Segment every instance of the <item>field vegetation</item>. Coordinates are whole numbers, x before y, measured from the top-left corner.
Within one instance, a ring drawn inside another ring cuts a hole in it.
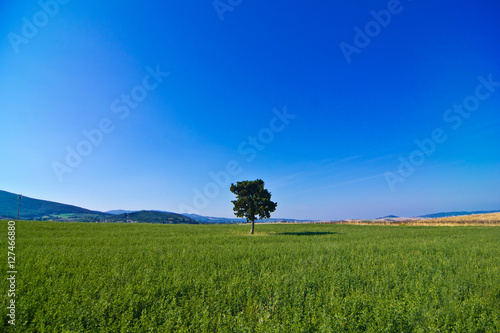
[[[384,220],[348,220],[337,222],[329,222],[332,223],[366,225],[397,225],[430,226],[474,226],[500,226],[500,213],[491,213],[487,214],[478,214],[447,217],[437,218],[415,219],[404,219],[404,218]]]
[[[461,216],[451,217],[432,219],[432,222],[439,224],[443,224],[466,225],[500,225],[500,213],[492,213],[490,214],[480,214]]]
[[[500,228],[479,226],[447,227],[322,224],[257,224],[254,236],[248,235],[248,225],[160,225],[156,224],[29,222],[21,221],[16,224],[16,263],[17,267],[16,328],[7,325],[6,297],[2,297],[0,331],[6,332],[500,332]],[[7,295],[6,270],[7,239],[2,235],[0,245],[3,250],[0,294]],[[7,223],[1,222],[1,233],[7,236]]]

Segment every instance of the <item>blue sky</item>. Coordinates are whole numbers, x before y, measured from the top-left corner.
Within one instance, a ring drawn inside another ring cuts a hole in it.
[[[500,4],[496,1],[352,1],[347,4],[334,2],[220,1],[175,2],[155,1],[108,3],[93,1],[4,1],[0,6],[0,34],[3,38],[0,50],[0,189],[97,210],[126,209],[153,209],[233,217],[229,182],[262,178],[279,206],[273,217],[313,219],[369,218],[392,214],[404,216],[455,210],[500,210],[500,129],[500,45],[498,41]]]

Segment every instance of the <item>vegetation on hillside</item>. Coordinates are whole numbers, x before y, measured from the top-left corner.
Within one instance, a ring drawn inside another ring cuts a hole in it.
[[[194,224],[200,223],[190,218],[179,214],[153,211],[141,211],[128,214],[113,215],[69,205],[48,201],[29,198],[30,197],[22,197],[21,202],[20,219],[25,220],[42,220],[88,222],[125,222],[128,220],[141,223],[159,223],[163,224],[174,223],[182,223]],[[11,219],[17,219],[18,195],[4,191],[0,191],[0,216]]]
[[[66,214],[69,220],[70,219],[85,221],[94,221],[107,216],[107,214],[78,207],[54,202],[29,198],[23,196],[21,200],[20,213],[20,219],[26,219],[24,220],[35,219],[39,220],[46,219],[59,219]],[[18,201],[19,195],[12,193],[0,190],[0,215],[4,217],[13,219],[17,217]]]
[[[107,216],[104,221],[107,222],[126,222],[147,223],[170,224],[177,224],[181,223],[192,224],[199,224],[200,222],[194,220],[186,216],[178,214],[172,213],[161,212],[153,211],[139,211],[137,212],[127,213],[116,215]]]

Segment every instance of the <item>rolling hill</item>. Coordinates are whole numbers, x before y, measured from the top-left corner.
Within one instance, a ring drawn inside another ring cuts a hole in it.
[[[194,224],[199,222],[183,215],[168,212],[148,211],[141,211],[128,213],[125,211],[115,211],[122,214],[102,213],[104,212],[94,211],[79,207],[50,201],[35,199],[23,196],[21,201],[20,212],[20,219],[25,220],[43,220],[66,221],[97,222],[126,222],[127,218],[132,221],[142,223],[169,223],[176,224],[183,223]],[[10,192],[0,190],[0,218],[13,219],[17,219],[18,195]]]
[[[104,213],[90,210],[75,206],[49,201],[41,200],[23,196],[21,201],[20,212],[20,219],[31,220],[52,219],[54,220],[63,219],[79,221],[96,221],[109,215]],[[0,216],[6,218],[12,219],[17,218],[18,199],[18,195],[16,194],[0,190]]]
[[[192,219],[186,216],[178,214],[165,212],[153,211],[135,211],[137,212],[125,213],[106,217],[105,222],[125,222],[127,221],[141,223],[173,224],[200,224],[201,222]]]

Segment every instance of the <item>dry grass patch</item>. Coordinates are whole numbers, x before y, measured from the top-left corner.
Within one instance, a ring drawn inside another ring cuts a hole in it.
[[[460,216],[441,218],[436,218],[436,219],[417,221],[419,222],[435,224],[469,225],[500,225],[500,213],[492,213],[490,214],[480,214],[474,215]]]
[[[346,220],[338,222],[329,222],[332,223],[359,225],[382,225],[405,226],[405,225],[412,226],[418,225],[419,226],[461,226],[465,225],[488,226],[500,226],[500,213],[492,213],[488,214],[482,214],[459,216],[428,219],[422,219],[392,220]]]

